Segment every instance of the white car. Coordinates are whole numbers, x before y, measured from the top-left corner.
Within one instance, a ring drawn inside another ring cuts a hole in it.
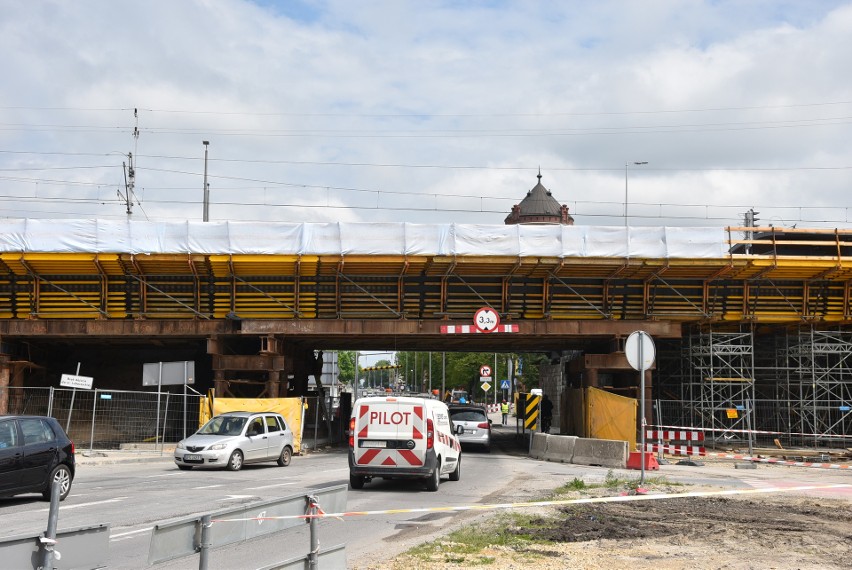
[[[174,460],[180,470],[188,470],[196,467],[203,468],[226,468],[233,471],[241,469],[244,464],[276,461],[280,467],[289,465],[293,452],[293,434],[280,414],[272,412],[229,412],[214,417],[206,423],[194,434],[178,443],[174,453]]]

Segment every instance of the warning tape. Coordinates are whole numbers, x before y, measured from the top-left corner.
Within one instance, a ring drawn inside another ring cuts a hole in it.
[[[297,515],[219,519],[214,519],[210,522],[239,522],[293,519],[334,518],[341,519],[345,517],[440,512],[482,511],[489,510],[554,506],[577,504],[625,502],[688,498],[758,494],[837,489],[852,489],[852,484],[830,484],[826,485],[813,485],[790,487],[776,487],[745,489],[733,489],[717,491],[704,491],[664,494],[643,494],[644,490],[638,490],[636,495],[626,495],[545,501],[476,505],[377,510],[369,511],[353,511],[334,513],[324,513]]]

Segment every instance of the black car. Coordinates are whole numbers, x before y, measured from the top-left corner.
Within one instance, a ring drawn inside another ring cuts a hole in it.
[[[60,482],[60,500],[64,500],[69,492],[75,472],[74,445],[55,418],[43,416],[18,416],[0,416],[0,496],[7,497],[25,493],[41,493],[46,500],[50,500],[52,481]]]

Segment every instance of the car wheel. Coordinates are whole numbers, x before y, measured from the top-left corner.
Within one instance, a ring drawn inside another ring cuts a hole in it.
[[[363,488],[365,483],[364,477],[355,475],[350,475],[350,486],[352,489],[359,490]]]
[[[281,467],[287,466],[290,464],[292,453],[289,447],[285,446],[280,455],[277,461],[278,466],[283,466]]]
[[[57,480],[60,484],[60,495],[59,497],[60,501],[64,500],[70,492],[72,477],[70,469],[65,464],[60,464],[54,468],[48,480],[47,487],[43,490],[42,495],[45,500],[51,500],[51,490],[53,482]]]
[[[227,469],[231,471],[237,471],[241,469],[243,465],[243,453],[239,450],[235,450],[231,455],[228,461],[227,465]]]
[[[461,459],[461,455],[459,455],[456,464],[454,471],[450,473],[449,478],[450,481],[459,481],[460,479]]]
[[[438,490],[440,483],[440,461],[434,471],[428,478],[426,484],[426,490],[430,492],[435,492]]]
[[[178,468],[181,470],[187,471],[192,469],[192,466],[186,465],[180,465],[179,463]]]

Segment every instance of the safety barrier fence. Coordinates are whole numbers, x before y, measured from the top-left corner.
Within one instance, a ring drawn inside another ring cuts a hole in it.
[[[700,431],[678,430],[646,430],[646,440],[656,440],[660,443],[655,444],[651,443],[646,443],[645,452],[659,452],[682,456],[702,456],[706,455],[706,450],[703,446],[699,446],[672,442],[703,442],[705,438],[704,433]]]
[[[658,429],[698,430],[705,433],[705,441],[715,444],[730,445],[745,443],[750,435],[755,446],[773,446],[777,443],[787,447],[803,446],[808,447],[820,446],[842,448],[852,445],[852,407],[843,404],[831,410],[825,410],[825,414],[831,414],[832,433],[819,433],[800,431],[801,420],[794,409],[785,401],[756,399],[749,402],[730,402],[717,404],[712,409],[697,401],[679,400],[655,400],[653,426]],[[745,413],[750,410],[752,418],[750,427],[745,420]]]
[[[202,395],[193,393],[183,394],[183,386],[176,386],[174,391],[135,391],[94,389],[90,390],[48,387],[12,387],[0,388],[0,398],[5,390],[8,396],[8,413],[52,416],[58,420],[78,449],[125,449],[129,450],[142,449],[149,450],[175,443],[193,433],[199,428],[199,411]],[[341,421],[328,422],[321,412],[317,397],[307,397],[302,432],[303,441],[316,448],[323,442],[342,441]]]
[[[281,498],[241,506],[208,514],[186,518],[155,525],[152,530],[148,561],[149,565],[199,554],[199,570],[205,570],[208,566],[212,549],[242,542],[289,529],[303,524],[306,519],[310,522],[310,542],[307,554],[272,564],[264,569],[344,568],[346,564],[344,545],[320,549],[316,521],[325,515],[321,505],[329,509],[343,509],[347,500],[347,485],[339,485]],[[298,547],[288,542],[287,550],[291,552],[298,551]]]
[[[89,390],[48,387],[9,387],[0,389],[8,391],[9,413],[53,416],[58,420],[79,449],[111,449],[141,447],[148,448],[168,442],[174,443],[197,430],[199,414],[199,394],[184,394],[181,385],[179,391],[137,391],[93,389]]]

